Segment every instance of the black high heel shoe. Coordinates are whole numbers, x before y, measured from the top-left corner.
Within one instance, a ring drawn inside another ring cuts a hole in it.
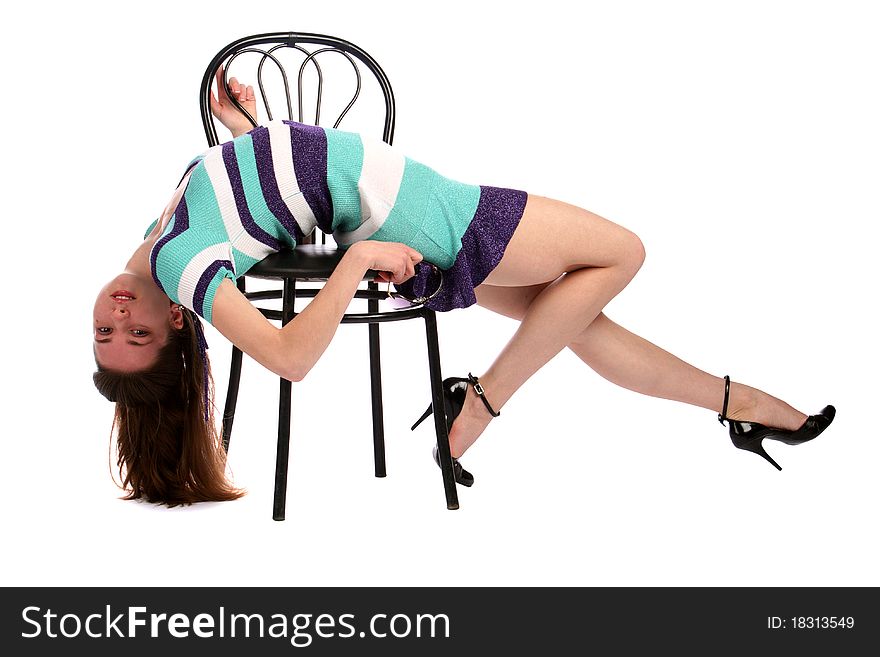
[[[769,456],[762,446],[762,442],[765,438],[779,441],[791,445],[798,445],[813,439],[828,427],[834,418],[836,413],[834,406],[828,405],[818,414],[808,417],[799,429],[793,431],[767,427],[761,424],[753,422],[733,420],[726,417],[729,395],[730,377],[725,375],[725,391],[722,411],[718,416],[719,422],[723,425],[724,421],[728,421],[730,436],[734,446],[741,449],[753,452],[761,456],[781,471],[781,467]]]
[[[452,425],[462,410],[467,393],[468,385],[473,385],[475,391],[493,417],[499,416],[501,412],[496,412],[489,403],[485,396],[485,392],[479,382],[478,378],[469,373],[468,378],[450,377],[443,381],[442,388],[445,416],[447,431],[451,430]],[[473,475],[463,468],[457,458],[452,458],[454,478],[457,483],[469,487],[473,485],[474,481]],[[416,422],[411,426],[412,431],[433,412],[433,404],[429,404],[428,408]],[[433,458],[440,468],[439,451],[436,444],[433,449]]]

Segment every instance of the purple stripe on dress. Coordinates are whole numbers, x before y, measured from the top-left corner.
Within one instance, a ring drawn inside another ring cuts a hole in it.
[[[248,234],[255,239],[275,250],[280,250],[283,246],[276,238],[267,232],[255,222],[250,212],[243,186],[240,172],[233,142],[227,142],[222,145],[223,159],[234,197],[238,214],[242,225]]]
[[[218,271],[223,267],[233,272],[233,265],[231,261],[225,260],[216,260],[203,272],[198,281],[193,296],[193,311],[205,318],[204,307],[205,296],[208,286]]]
[[[156,271],[158,254],[164,245],[188,229],[189,225],[189,219],[185,193],[183,194],[172,216],[174,221],[174,225],[172,231],[158,240],[154,245],[150,253],[150,266],[153,279],[157,285],[165,294],[170,296],[167,290],[164,289],[157,275]]]
[[[442,288],[436,297],[426,303],[427,307],[440,312],[467,307],[477,302],[473,291],[499,263],[522,217],[528,196],[524,191],[495,187],[481,186],[480,199],[474,216],[462,237],[462,245],[451,267],[443,272]],[[429,295],[436,290],[438,282],[432,274],[432,268],[420,264],[416,275],[396,288],[409,297]]]
[[[298,185],[315,216],[318,227],[326,233],[331,233],[333,213],[332,202],[327,181],[327,138],[323,128],[290,121],[282,121],[290,127],[292,154]]]
[[[275,175],[269,132],[268,128],[258,128],[250,132],[252,140],[258,175],[263,195],[268,208],[294,238],[297,244],[302,243],[304,237],[301,229],[282,198]]]

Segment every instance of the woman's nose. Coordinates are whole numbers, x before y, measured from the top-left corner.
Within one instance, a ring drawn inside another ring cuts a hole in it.
[[[120,317],[124,317],[126,316],[128,311],[127,310],[124,306],[117,304],[113,311],[114,314]]]

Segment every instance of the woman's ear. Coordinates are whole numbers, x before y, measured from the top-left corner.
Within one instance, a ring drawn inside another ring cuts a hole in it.
[[[175,302],[171,302],[170,324],[174,328],[178,330],[182,329],[184,326],[183,307]]]

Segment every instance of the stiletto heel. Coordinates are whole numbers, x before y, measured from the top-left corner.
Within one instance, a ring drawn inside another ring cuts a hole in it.
[[[489,403],[478,378],[469,373],[468,378],[452,377],[445,379],[442,383],[442,391],[444,402],[444,414],[447,427],[447,431],[451,430],[452,425],[462,410],[467,393],[468,385],[472,385],[485,406],[493,417],[499,416],[501,412],[496,412]],[[473,475],[463,468],[456,457],[452,457],[454,478],[456,482],[467,487],[473,485],[474,481]],[[413,430],[433,413],[433,404],[430,404],[422,416],[412,425],[411,430]],[[435,444],[432,455],[439,468],[439,449]]]
[[[763,447],[761,438],[757,440],[743,443],[739,445],[734,444],[741,449],[755,453],[761,456],[773,465],[777,470],[781,471],[782,469],[775,460],[770,457]]]
[[[719,422],[723,425],[727,420],[732,443],[737,448],[752,452],[761,456],[781,471],[782,469],[766,452],[762,443],[764,439],[776,440],[791,445],[798,445],[813,439],[823,432],[832,422],[836,414],[834,406],[828,405],[818,414],[810,416],[804,422],[801,427],[794,431],[771,428],[755,422],[732,420],[726,416],[729,398],[730,376],[725,376],[725,391],[722,412],[718,414]]]
[[[430,403],[428,407],[422,416],[412,425],[411,430],[412,431],[428,417],[432,414],[432,406]]]

